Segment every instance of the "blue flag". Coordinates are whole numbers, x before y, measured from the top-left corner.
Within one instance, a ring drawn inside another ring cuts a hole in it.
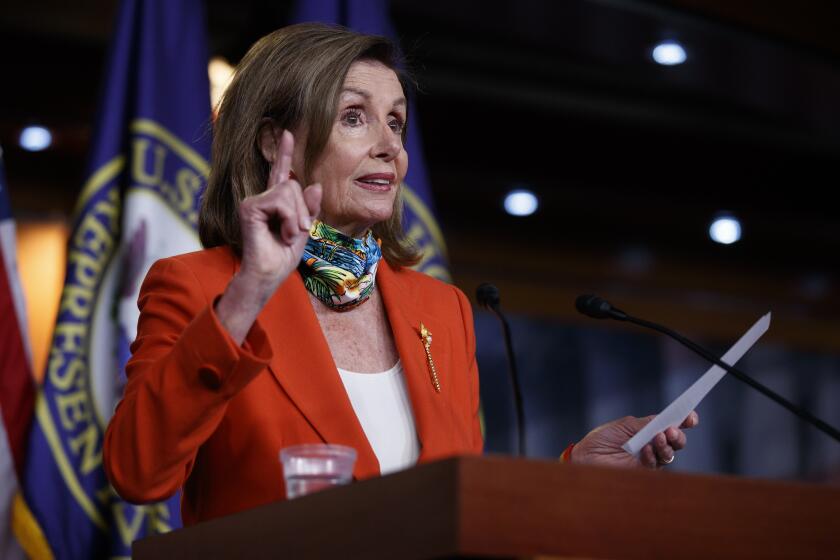
[[[24,496],[56,558],[129,557],[132,540],[180,526],[178,497],[163,503],[136,507],[121,500],[110,486],[102,468],[103,434],[124,386],[124,366],[137,325],[137,293],[147,270],[159,258],[199,249],[197,225],[200,192],[207,179],[211,128],[204,11],[201,0],[122,0],[111,47],[87,180],[79,199],[69,242],[65,283],[43,385],[38,396],[25,469]]]
[[[409,169],[403,185],[404,210],[403,225],[407,236],[415,242],[424,254],[416,269],[450,283],[451,277],[448,269],[446,247],[442,233],[435,217],[431,188],[426,169],[414,101],[409,97],[408,102],[410,122],[405,147],[410,157]],[[384,0],[298,0],[293,18],[294,22],[318,22],[342,25],[361,33],[385,36],[395,42],[396,35],[390,22],[388,12],[388,2]]]

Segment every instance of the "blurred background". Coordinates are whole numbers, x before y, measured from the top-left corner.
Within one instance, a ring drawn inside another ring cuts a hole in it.
[[[619,324],[597,323],[574,312],[574,297],[581,293],[598,293],[628,312],[669,325],[723,353],[762,313],[773,311],[772,329],[739,365],[764,383],[836,425],[840,424],[840,221],[833,197],[840,154],[840,5],[830,2],[690,0],[434,1],[391,0],[388,13],[419,85],[412,125],[420,129],[438,223],[444,235],[452,281],[472,297],[479,282],[496,283],[511,323],[524,394],[529,455],[553,458],[597,424],[627,414],[657,413],[709,367],[668,340]],[[11,204],[18,227],[18,259],[27,302],[36,376],[42,376],[64,275],[65,247],[76,201],[83,186],[107,50],[118,5],[114,0],[6,2],[0,17],[0,50],[3,54],[0,132]],[[689,434],[689,447],[672,467],[682,470],[840,483],[840,445],[728,377],[700,406],[701,426]],[[290,22],[294,2],[287,0],[206,1],[211,80],[221,89],[230,71],[257,38]],[[475,309],[488,452],[509,453],[515,450],[514,414],[501,334],[494,316]]]

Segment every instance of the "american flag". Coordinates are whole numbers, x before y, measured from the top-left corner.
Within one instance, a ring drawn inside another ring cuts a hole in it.
[[[2,418],[0,425],[0,558],[23,558],[22,551],[13,537],[11,528],[12,506],[19,489],[18,483],[22,473],[26,442],[33,411],[34,391],[31,356],[27,337],[25,309],[23,295],[17,272],[16,257],[15,226],[12,218],[2,159],[2,152],[0,149],[0,411]]]

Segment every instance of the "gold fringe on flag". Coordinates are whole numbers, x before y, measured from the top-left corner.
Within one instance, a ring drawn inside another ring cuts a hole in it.
[[[19,543],[28,557],[32,560],[53,560],[54,556],[40,526],[19,491],[13,499],[12,512],[12,530]]]

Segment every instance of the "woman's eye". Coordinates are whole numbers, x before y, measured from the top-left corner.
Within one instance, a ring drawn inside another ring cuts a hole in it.
[[[343,122],[350,126],[359,126],[362,122],[362,115],[360,111],[354,109],[350,109],[343,114],[342,119]]]
[[[392,118],[389,123],[390,128],[396,133],[401,133],[405,126],[403,121],[397,118]]]

